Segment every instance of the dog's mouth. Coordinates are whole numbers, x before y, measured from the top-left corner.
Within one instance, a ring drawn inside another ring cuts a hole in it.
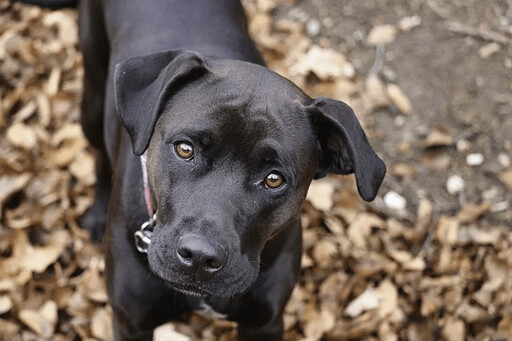
[[[196,285],[188,284],[172,283],[174,282],[165,281],[175,290],[181,293],[189,296],[200,297],[209,297],[213,296],[212,294],[207,291],[202,289]]]

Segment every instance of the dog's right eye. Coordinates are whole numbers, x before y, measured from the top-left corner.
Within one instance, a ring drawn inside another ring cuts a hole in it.
[[[192,145],[188,143],[184,142],[179,142],[175,144],[175,150],[178,156],[186,160],[190,160],[193,158],[194,154],[194,149]]]
[[[279,173],[277,172],[273,172],[268,175],[267,176],[265,180],[265,186],[268,188],[272,189],[276,189],[282,186],[284,182],[283,176]]]

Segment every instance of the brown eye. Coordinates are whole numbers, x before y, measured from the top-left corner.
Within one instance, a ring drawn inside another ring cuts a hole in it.
[[[282,175],[276,172],[272,172],[267,176],[265,180],[265,184],[268,188],[275,189],[281,187],[284,182]]]
[[[188,160],[192,159],[194,155],[194,151],[193,146],[185,142],[180,142],[175,145],[176,152],[178,156],[184,159]]]

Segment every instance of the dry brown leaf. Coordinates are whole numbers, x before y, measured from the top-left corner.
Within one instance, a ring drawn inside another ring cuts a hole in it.
[[[155,329],[153,339],[154,337],[154,341],[189,341],[192,339],[186,335],[180,333],[176,331],[175,326],[171,323],[167,323]]]
[[[452,145],[453,143],[453,138],[449,131],[444,128],[440,127],[436,128],[436,129],[429,133],[425,140],[423,141],[423,145],[426,149],[427,148]]]
[[[355,74],[354,68],[346,59],[343,55],[331,49],[327,49],[316,45],[313,45],[305,55],[301,58],[299,62],[293,65],[290,70],[292,74],[300,76],[307,76],[310,72],[315,74],[320,80],[329,80],[341,77],[352,78]]]
[[[13,249],[12,256],[4,260],[0,260],[0,273],[10,274],[13,275],[22,271],[32,271],[38,273],[43,272],[46,268],[57,260],[70,240],[69,234],[63,230],[55,231],[48,239],[45,246],[32,246],[29,241],[26,230],[15,230],[13,233]]]
[[[305,310],[303,316],[305,325],[304,328],[304,334],[313,340],[319,340],[321,336],[325,333],[329,331],[334,327],[335,321],[335,317],[330,311],[323,309],[319,311],[312,305],[309,305]]]
[[[30,117],[35,112],[36,108],[36,104],[34,101],[30,101],[24,106],[15,114],[13,119],[13,123],[19,123],[24,121]]]
[[[488,312],[479,306],[465,302],[464,302],[458,307],[456,312],[457,316],[461,318],[468,323],[483,322],[488,322],[489,318]]]
[[[442,335],[444,340],[449,341],[464,341],[466,336],[466,332],[464,323],[460,320],[449,317],[444,319],[444,323],[442,331]]]
[[[59,89],[60,84],[61,80],[62,70],[59,68],[54,68],[51,72],[46,85],[46,94],[50,96],[52,96],[56,95]]]
[[[389,279],[385,279],[385,280],[381,282],[379,286],[376,290],[379,299],[378,310],[378,314],[381,319],[386,317],[391,314],[394,310],[398,308],[398,292],[396,287]]]
[[[94,313],[91,319],[91,332],[94,337],[101,340],[112,340],[113,338],[112,321],[112,317],[110,313],[107,309],[103,308],[98,308]]]
[[[452,162],[450,155],[442,151],[428,150],[422,154],[421,160],[422,164],[430,168],[435,170],[444,171],[448,170]]]
[[[35,332],[42,338],[49,338],[53,335],[55,326],[57,322],[57,306],[55,302],[51,301],[46,301],[40,308],[36,310],[28,309],[21,310],[19,313],[19,317],[22,322]]]
[[[12,322],[0,318],[0,339],[3,340],[17,340],[19,336],[19,329],[20,329],[18,325]]]
[[[508,266],[503,262],[501,262],[490,257],[486,257],[484,263],[484,267],[487,275],[487,279],[480,289],[473,296],[474,300],[483,306],[488,306],[491,302],[493,293],[500,289],[507,277],[510,270]]]
[[[512,168],[505,170],[499,175],[500,182],[501,181],[512,193]]]
[[[331,265],[333,265],[332,262],[333,256],[337,254],[337,248],[335,244],[328,240],[321,240],[315,244],[313,248],[312,255],[317,264],[322,268],[326,268]]]
[[[422,271],[425,269],[426,265],[424,260],[418,257],[413,257],[413,255],[407,251],[401,250],[397,250],[389,249],[387,251],[390,257],[400,264],[405,270],[414,271]]]
[[[94,259],[91,266],[81,275],[81,280],[79,286],[79,288],[84,295],[91,300],[95,302],[105,303],[107,300],[106,286],[105,283],[104,278],[100,273],[100,269],[98,265],[94,264],[100,262],[102,263],[103,261],[98,259]]]
[[[487,244],[492,246],[497,244],[501,238],[503,233],[500,229],[483,229],[473,226],[459,228],[458,235],[458,243],[464,245],[472,243],[477,244]]]
[[[478,52],[479,56],[483,59],[487,59],[488,58],[499,51],[500,49],[500,45],[496,42],[492,42],[488,44],[481,47]]]
[[[54,12],[49,12],[43,17],[42,22],[45,26],[55,26],[58,28],[59,40],[62,43],[67,46],[72,46],[77,44],[78,40],[78,31],[76,23],[76,18],[73,12],[67,11],[52,11]]]
[[[479,218],[483,215],[489,212],[491,208],[491,204],[487,202],[482,202],[484,203],[478,204],[470,203],[465,205],[457,214],[457,218],[460,224],[466,224],[475,222]]]
[[[410,179],[414,177],[416,173],[414,166],[407,164],[403,163],[399,163],[394,165],[393,166],[390,170],[391,175],[406,179]]]
[[[333,202],[332,198],[334,191],[334,186],[332,182],[326,179],[321,180],[313,181],[310,186],[307,195],[306,199],[318,210],[329,210],[333,207]]]
[[[31,174],[26,173],[18,176],[0,175],[0,207],[2,207],[4,202],[12,195],[25,187],[31,178]],[[0,211],[0,218],[1,216],[1,209]]]
[[[438,223],[437,228],[435,232],[435,237],[441,244],[452,245],[456,243],[457,239],[459,224],[456,219],[445,216],[441,216]]]
[[[9,311],[10,311],[13,306],[13,303],[11,299],[8,295],[1,295],[0,298],[0,315],[1,315]]]
[[[37,137],[33,129],[29,126],[22,123],[16,123],[8,128],[6,135],[7,138],[12,145],[28,150],[35,148],[37,141]]]
[[[392,43],[395,39],[397,32],[396,26],[390,25],[377,25],[371,29],[371,30],[368,34],[367,39],[367,43],[372,46],[379,45],[386,45]]]
[[[387,96],[386,88],[380,79],[377,75],[372,74],[367,77],[365,84],[365,96],[366,98],[365,103],[369,108],[371,110],[375,110],[389,105],[389,100]]]
[[[412,105],[409,99],[397,85],[393,84],[389,84],[387,87],[387,94],[392,103],[396,106],[398,110],[404,114],[408,115],[412,114]]]
[[[89,186],[95,184],[96,180],[95,165],[95,161],[93,157],[90,153],[82,152],[76,156],[74,160],[69,167],[70,173],[78,179],[85,185]]]
[[[347,315],[352,318],[356,317],[360,315],[364,312],[370,310],[376,309],[379,307],[380,297],[378,292],[379,291],[369,285],[364,292],[348,304],[344,312]]]
[[[372,228],[384,228],[385,222],[377,216],[372,214],[366,213],[360,213],[357,217],[349,226],[347,232],[350,241],[355,245],[360,248],[364,248],[367,246],[367,242],[368,238],[372,231]]]

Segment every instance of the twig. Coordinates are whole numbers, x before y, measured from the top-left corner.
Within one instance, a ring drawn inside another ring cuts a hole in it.
[[[440,17],[444,19],[448,19],[449,17],[449,10],[445,9],[440,6],[435,2],[432,0],[427,0],[427,3],[433,12]]]
[[[376,54],[373,65],[368,73],[370,75],[375,75],[379,73],[383,65],[385,50],[385,45],[383,44],[377,44],[376,47]]]
[[[511,40],[504,35],[500,33],[494,31],[483,29],[477,29],[473,27],[456,22],[451,22],[446,24],[447,29],[452,32],[477,37],[486,40],[497,42],[503,44],[509,44]]]

